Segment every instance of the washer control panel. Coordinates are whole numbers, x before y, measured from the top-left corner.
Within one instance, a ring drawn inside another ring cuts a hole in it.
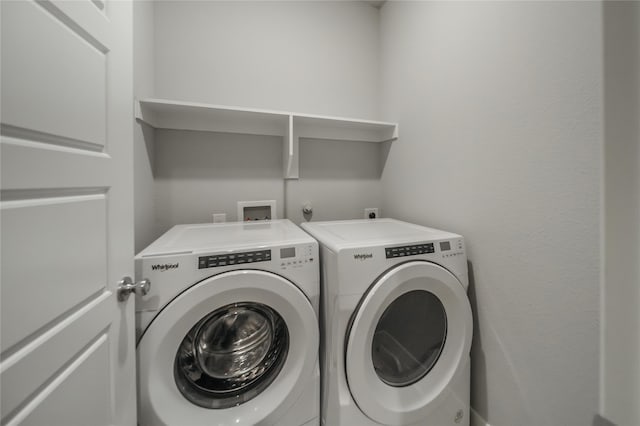
[[[256,251],[242,252],[238,253],[201,256],[198,259],[198,269],[202,269],[216,267],[220,267],[239,264],[252,263],[271,261],[271,250],[258,250]]]
[[[314,245],[301,245],[279,248],[279,268],[284,270],[303,267],[318,262],[314,254]]]
[[[463,240],[458,240],[456,241],[443,241],[439,242],[439,248],[443,258],[462,256],[464,255]]]
[[[434,243],[429,243],[427,244],[419,244],[403,246],[385,248],[386,258],[391,258],[422,254],[427,254],[434,253]]]

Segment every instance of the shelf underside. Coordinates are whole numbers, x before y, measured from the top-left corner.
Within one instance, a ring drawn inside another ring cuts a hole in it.
[[[295,138],[305,138],[375,142],[383,142],[397,139],[397,124],[383,122],[337,117],[332,117],[255,109],[251,109],[154,99],[139,100],[136,106],[136,118],[155,128],[162,129],[190,130],[279,136],[286,136],[290,130],[289,123],[291,117],[293,121],[293,133]]]

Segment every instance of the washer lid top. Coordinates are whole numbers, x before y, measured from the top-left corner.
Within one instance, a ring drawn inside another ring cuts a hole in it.
[[[302,228],[328,247],[335,251],[348,248],[389,244],[409,243],[417,241],[431,241],[445,239],[461,238],[462,236],[448,232],[387,218],[371,220],[352,220],[302,223]]]
[[[229,250],[247,248],[259,248],[273,245],[307,243],[314,243],[313,239],[288,219],[265,221],[176,225],[137,255],[136,258],[165,255],[170,254],[208,252],[222,250]]]

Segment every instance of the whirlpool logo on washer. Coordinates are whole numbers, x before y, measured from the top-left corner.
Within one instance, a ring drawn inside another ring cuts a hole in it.
[[[362,254],[354,254],[353,256],[355,260],[364,261],[368,260],[373,258],[373,253],[366,253]]]
[[[175,269],[179,268],[179,263],[174,263],[176,264],[159,264],[151,265],[152,270],[156,271],[164,272],[168,270]]]

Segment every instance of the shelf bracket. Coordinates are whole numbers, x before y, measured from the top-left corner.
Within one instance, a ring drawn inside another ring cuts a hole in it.
[[[284,179],[299,179],[299,137],[295,131],[293,123],[294,121],[294,117],[291,113],[289,116],[287,130],[283,139],[284,144],[283,149],[284,156],[283,160],[284,170]]]

